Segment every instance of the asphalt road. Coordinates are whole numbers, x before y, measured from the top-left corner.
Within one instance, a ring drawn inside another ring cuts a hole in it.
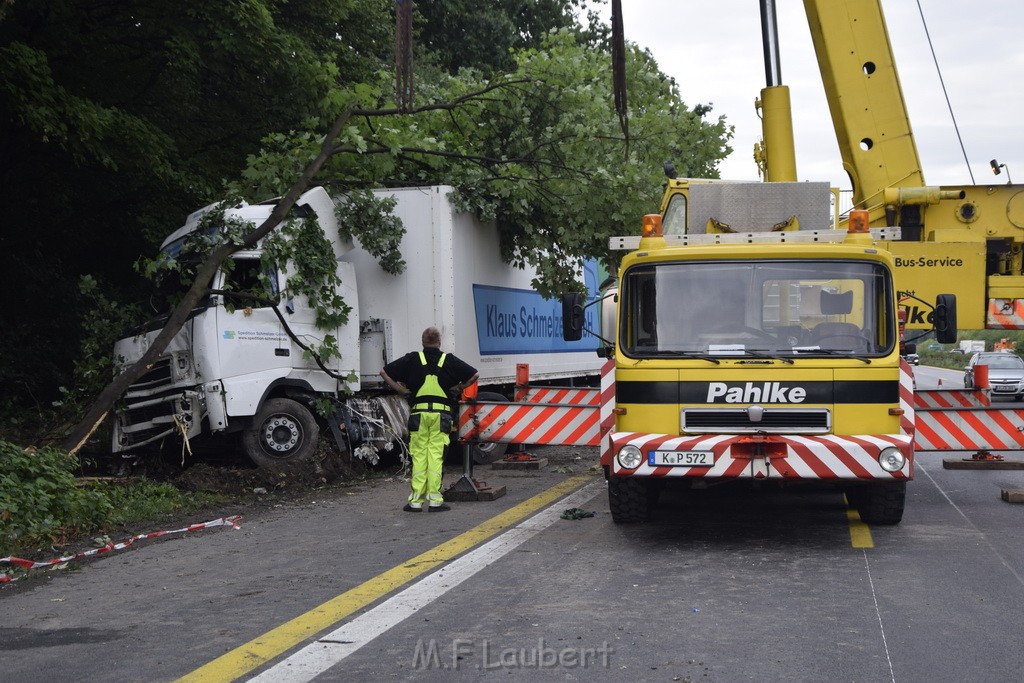
[[[494,501],[456,504],[447,514],[402,513],[405,483],[391,480],[355,489],[335,489],[300,504],[285,504],[242,520],[240,529],[217,528],[141,543],[124,552],[81,563],[78,571],[52,570],[0,590],[0,670],[6,680],[150,681],[239,679],[348,681],[363,680],[451,681],[501,675],[503,680],[672,681],[911,681],[1018,680],[1023,666],[1020,619],[1024,602],[1023,506],[1000,501],[1000,487],[1024,487],[1024,471],[945,471],[940,454],[920,453],[903,523],[894,527],[866,527],[850,517],[843,496],[834,490],[752,491],[724,488],[666,494],[653,522],[636,527],[612,524],[602,481],[589,468],[598,459],[595,449],[534,449],[551,460],[540,472],[491,472],[479,467],[476,478],[507,487],[507,495]],[[596,513],[594,517],[567,521],[559,515],[570,507]]]
[[[964,389],[963,379],[964,375],[963,371],[921,365],[914,367],[914,374],[916,385],[919,389]]]

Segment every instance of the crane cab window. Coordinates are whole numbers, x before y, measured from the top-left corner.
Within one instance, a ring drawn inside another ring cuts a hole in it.
[[[662,222],[664,235],[680,235],[687,234],[687,195],[680,193],[672,194],[668,204],[664,213]]]

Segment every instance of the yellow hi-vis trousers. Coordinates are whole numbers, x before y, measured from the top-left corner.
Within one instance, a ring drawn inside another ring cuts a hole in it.
[[[450,443],[450,433],[440,431],[441,413],[431,412],[420,413],[419,428],[410,434],[410,448],[412,463],[411,491],[408,501],[414,507],[421,507],[425,501],[432,506],[437,506],[444,502],[441,492],[444,448]]]

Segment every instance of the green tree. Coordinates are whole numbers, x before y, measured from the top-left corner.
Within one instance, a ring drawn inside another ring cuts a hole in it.
[[[553,30],[576,27],[574,10],[586,5],[584,0],[493,0],[487,3],[481,3],[474,0],[436,0],[415,3],[417,18],[417,42],[430,60],[453,75],[463,68],[471,67],[489,75],[496,72],[506,72],[515,68],[514,51],[539,47],[545,34]]]
[[[8,258],[1,282],[26,305],[6,308],[0,323],[0,390],[5,400],[36,401],[40,406],[70,394],[56,389],[70,378],[71,360],[87,348],[89,359],[79,365],[79,382],[100,381],[104,373],[94,354],[120,332],[124,314],[117,302],[131,299],[141,284],[129,268],[139,254],[146,254],[195,207],[225,196],[224,185],[249,160],[234,188],[257,200],[317,181],[338,192],[381,185],[454,183],[465,206],[501,225],[505,254],[512,262],[539,264],[545,292],[567,284],[558,259],[603,254],[606,235],[626,230],[657,203],[661,157],[673,155],[680,170],[712,173],[730,135],[721,122],[704,122],[702,108],[687,109],[648,55],[634,51],[636,135],[627,150],[610,114],[607,59],[600,26],[575,27],[572,13],[584,0],[502,1],[461,13],[459,0],[417,4],[423,71],[417,71],[417,110],[407,114],[392,109],[393,0],[244,0],[213,5],[192,0],[167,6],[131,0],[114,4],[90,0],[43,0],[0,4],[0,202],[4,212],[0,244]],[[215,250],[210,271],[233,247]],[[381,239],[382,254],[396,236]]]
[[[681,176],[717,177],[716,164],[731,151],[727,143],[733,133],[722,118],[706,120],[709,106],[686,107],[674,82],[660,71],[649,53],[633,47],[629,63],[632,138],[627,146],[612,106],[609,52],[580,42],[572,30],[545,35],[540,48],[518,51],[513,72],[488,80],[475,70],[465,69],[456,75],[438,74],[418,85],[418,102],[452,102],[472,91],[491,88],[486,97],[474,97],[457,108],[427,107],[412,114],[349,120],[316,180],[338,191],[376,185],[449,184],[456,186],[463,207],[499,225],[504,257],[513,264],[532,264],[540,270],[537,290],[549,295],[572,286],[572,274],[563,265],[568,261],[591,257],[608,260],[608,237],[637,232],[641,215],[658,210],[663,182],[663,162],[671,158]],[[319,147],[318,133],[309,131],[268,136],[262,153],[252,159],[235,191],[254,199],[279,194]],[[389,81],[385,78],[376,85],[333,94],[336,105],[371,108],[386,97]]]
[[[130,266],[140,253],[148,253],[191,209],[221,196],[224,180],[235,176],[269,131],[299,128],[318,111],[330,88],[368,78],[393,59],[391,0],[241,0],[229,3],[68,0],[0,3],[0,206],[4,207],[0,246],[6,258],[1,281],[6,292],[17,292],[23,305],[7,307],[0,322],[0,393],[7,399],[44,405],[57,396],[57,386],[68,383],[73,359],[79,354],[79,332],[85,309],[77,283],[86,273],[109,285],[112,299],[128,300],[140,285]]]
[[[453,182],[461,188],[464,205],[499,223],[506,258],[513,263],[533,263],[539,267],[538,289],[549,294],[574,285],[566,260],[606,254],[607,237],[634,226],[640,215],[657,207],[661,160],[673,154],[680,170],[713,173],[715,163],[729,151],[725,143],[730,133],[721,120],[712,124],[703,121],[704,107],[692,112],[679,100],[677,91],[647,54],[634,49],[633,74],[637,87],[637,138],[628,148],[623,142],[610,106],[606,54],[577,45],[571,33],[552,34],[541,49],[522,52],[516,73],[484,82],[471,70],[437,80],[424,90],[434,101],[406,112],[387,105],[388,80],[331,91],[323,118],[337,111],[326,137],[312,130],[268,136],[263,153],[253,157],[238,189],[255,197],[277,194],[294,178],[270,218],[240,239],[217,245],[197,270],[191,287],[145,355],[110,384],[66,441],[68,450],[79,448],[118,397],[162,351],[207,290],[205,285],[221,262],[237,249],[254,245],[286,218],[297,197],[315,180],[343,190],[370,184]],[[697,149],[675,142],[682,135]],[[322,271],[318,277],[329,279],[334,272]]]

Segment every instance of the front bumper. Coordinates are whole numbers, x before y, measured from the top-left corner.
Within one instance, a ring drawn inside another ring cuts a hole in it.
[[[612,444],[601,459],[606,471],[615,476],[668,477],[695,477],[707,479],[756,479],[834,481],[861,481],[868,480],[891,481],[909,480],[913,478],[913,437],[908,435],[833,435],[811,436],[783,435],[718,435],[682,436],[625,432],[612,432],[609,436]],[[654,450],[685,451],[713,451],[715,463],[711,466],[660,466],[647,463],[649,454]],[[894,472],[885,471],[878,462],[882,449],[897,447],[907,460],[902,468]],[[616,456],[620,449],[628,444],[638,447],[644,455],[644,462],[634,468],[622,467]]]

